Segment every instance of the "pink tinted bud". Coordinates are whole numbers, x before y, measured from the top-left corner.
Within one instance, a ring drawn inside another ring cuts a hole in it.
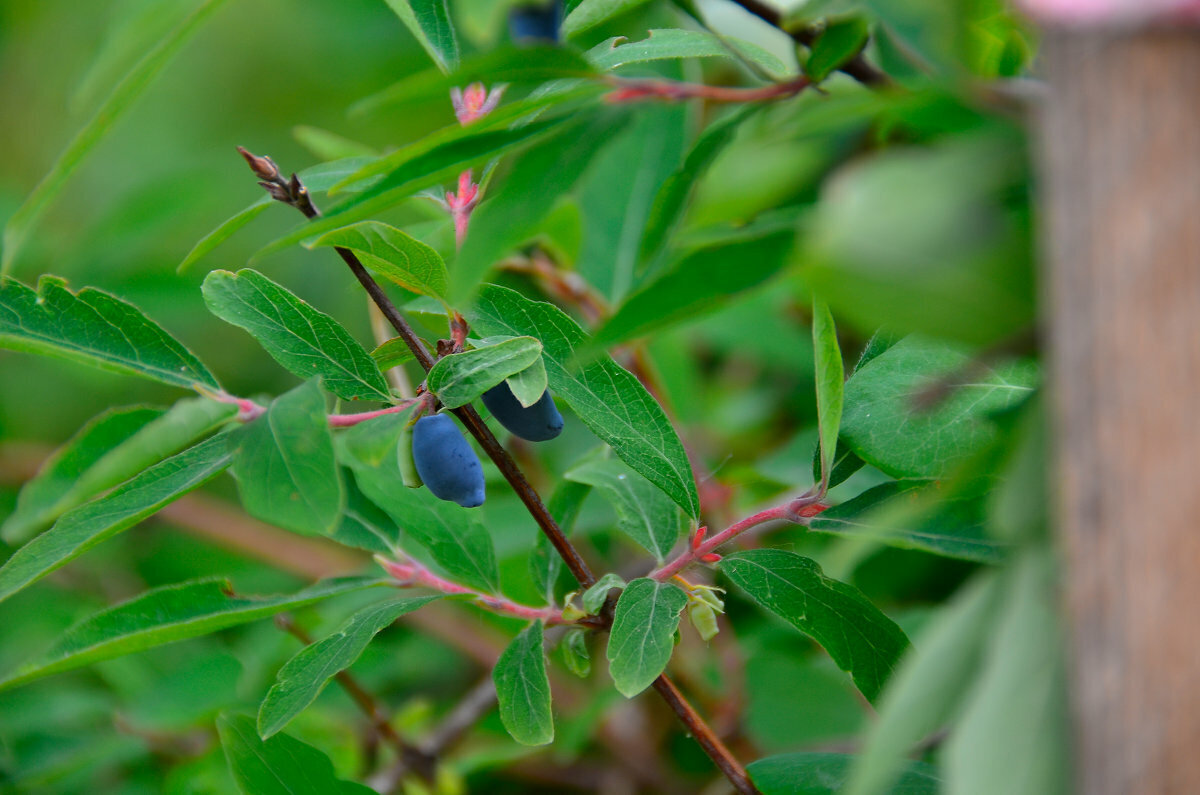
[[[700,557],[700,560],[705,563],[710,563],[710,564],[719,562],[722,558],[722,556],[716,553],[709,553]]]
[[[477,82],[469,85],[465,90],[455,87],[451,89],[451,98],[456,116],[460,123],[466,125],[488,114],[497,107],[506,86],[502,85],[496,86],[489,92],[483,84]]]

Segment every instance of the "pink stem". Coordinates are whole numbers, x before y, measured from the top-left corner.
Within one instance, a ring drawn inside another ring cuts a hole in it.
[[[542,619],[547,625],[565,623],[572,623],[563,619],[561,611],[556,607],[536,608],[522,605],[501,597],[486,594],[440,577],[415,560],[392,561],[376,555],[376,560],[389,574],[397,579],[401,587],[422,586],[450,595],[463,595],[472,596],[477,604],[491,611],[528,620]]]
[[[424,400],[424,396],[407,400],[397,405],[378,410],[353,414],[341,414],[329,415],[328,419],[330,427],[350,427],[375,418],[405,411],[415,403]]]
[[[432,397],[431,393],[425,393],[420,396],[403,401],[399,404],[382,409],[361,413],[328,415],[328,422],[331,427],[350,427],[375,418],[405,411],[415,403],[422,401],[430,402]],[[266,412],[267,408],[249,399],[241,398],[222,392],[202,391],[204,395],[219,402],[237,406],[238,410],[237,421],[245,423],[254,420]]]
[[[672,101],[696,98],[717,102],[749,102],[771,100],[794,96],[811,85],[807,77],[802,76],[788,81],[755,88],[724,87],[664,80],[635,80],[612,77],[609,81],[616,89],[606,97],[607,101],[617,103],[653,99]]]

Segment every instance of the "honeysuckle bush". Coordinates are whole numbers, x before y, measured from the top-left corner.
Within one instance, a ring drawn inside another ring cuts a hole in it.
[[[794,9],[747,4],[584,0],[541,12],[501,2],[335,3],[310,20],[301,9],[209,0],[189,5],[121,3],[75,98],[93,113],[5,224],[0,309],[5,428],[0,731],[5,786],[15,791],[296,792],[635,791],[1056,793],[1066,786],[1062,671],[1047,520],[1023,82],[1036,42],[1001,2],[813,1]],[[193,34],[211,64],[312,63],[284,76],[199,67],[186,100],[152,96],[185,62]],[[225,139],[200,158],[188,130],[162,123],[173,106],[222,118]],[[152,104],[158,127],[119,121]],[[348,78],[335,92],[320,82],[324,66]],[[97,153],[125,142],[116,166]],[[109,184],[109,168],[143,184]]]

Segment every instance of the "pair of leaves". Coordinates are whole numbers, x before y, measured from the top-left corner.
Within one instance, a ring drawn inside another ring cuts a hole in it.
[[[477,349],[443,357],[428,372],[426,386],[448,408],[457,408],[478,398],[500,382],[529,370],[541,361],[542,343],[531,336],[509,338]],[[533,389],[522,391],[534,393],[532,401],[522,401],[526,406],[540,398],[546,387],[545,366],[535,372],[541,374],[539,391],[536,376]]]

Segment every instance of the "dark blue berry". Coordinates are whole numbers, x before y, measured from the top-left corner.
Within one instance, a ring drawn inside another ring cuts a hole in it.
[[[501,425],[516,436],[529,441],[546,441],[556,437],[562,432],[564,421],[547,390],[537,402],[528,407],[523,407],[514,395],[506,382],[502,382],[483,394],[483,402]]]
[[[468,508],[482,505],[485,499],[485,487],[482,469],[479,459],[451,417],[445,413],[419,418],[412,431],[412,450],[414,463],[421,478],[435,496]]]

